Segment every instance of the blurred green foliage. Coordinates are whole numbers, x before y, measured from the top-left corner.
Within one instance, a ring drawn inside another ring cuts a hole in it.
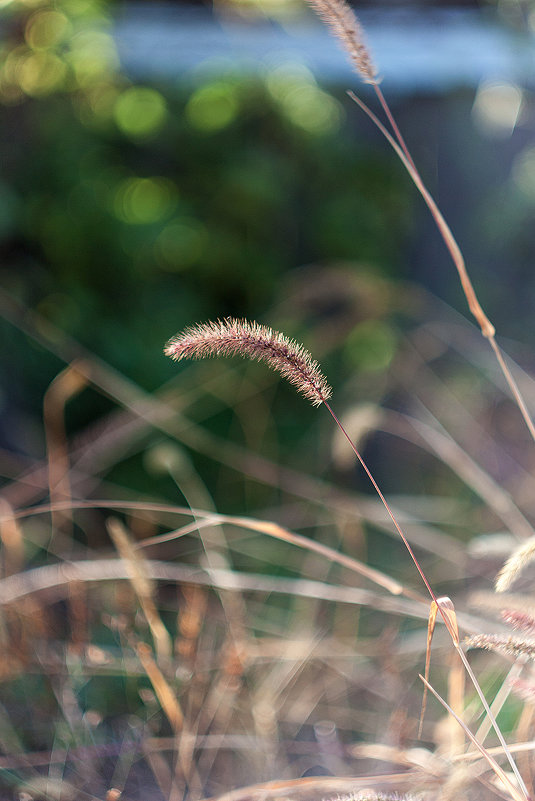
[[[0,246],[3,286],[14,296],[150,390],[169,377],[169,365],[161,355],[162,343],[185,323],[230,314],[269,320],[269,307],[280,295],[284,274],[303,263],[354,260],[393,275],[400,269],[399,244],[408,226],[407,182],[399,181],[400,169],[382,145],[360,144],[346,117],[349,102],[323,91],[305,67],[294,64],[280,65],[261,77],[250,77],[229,66],[215,73],[207,69],[166,84],[148,86],[134,82],[121,72],[111,30],[111,7],[96,0],[17,0],[3,5],[3,40],[0,65],[1,135],[4,167],[0,183]],[[10,333],[10,346],[24,397],[36,408],[58,365],[39,351],[34,360],[23,354],[29,343]]]

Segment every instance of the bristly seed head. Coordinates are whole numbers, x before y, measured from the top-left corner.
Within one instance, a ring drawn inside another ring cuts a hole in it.
[[[313,7],[319,16],[328,26],[349,55],[351,61],[355,69],[366,83],[373,84],[378,84],[377,71],[366,43],[362,27],[355,13],[346,0],[308,0],[309,4]]]
[[[509,589],[526,566],[535,560],[535,535],[531,537],[519,545],[514,551],[503,566],[496,579],[495,588],[497,593],[502,593]]]
[[[176,360],[187,358],[201,359],[206,357],[238,355],[260,361],[264,361],[296,387],[296,389],[316,406],[328,400],[332,394],[332,390],[322,373],[318,364],[303,346],[266,326],[244,320],[228,318],[223,320],[193,326],[169,340],[164,350],[165,354]]]
[[[497,635],[477,634],[465,639],[465,645],[469,648],[479,648],[494,651],[498,651],[516,657],[523,656],[529,659],[535,659],[535,641],[518,637]]]
[[[513,629],[522,631],[532,637],[535,636],[535,618],[527,612],[508,609],[503,609],[501,612],[501,616],[503,620],[511,625]]]

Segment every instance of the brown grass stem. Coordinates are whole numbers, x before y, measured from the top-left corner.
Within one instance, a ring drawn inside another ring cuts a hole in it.
[[[450,228],[429,191],[425,185],[411,157],[405,152],[406,146],[403,140],[399,142],[392,135],[368,106],[350,90],[348,95],[370,119],[382,134],[394,150],[405,167],[427,206],[431,214],[454,263],[470,310],[477,322],[484,337],[488,339],[495,355],[503,375],[517,405],[532,438],[535,442],[535,426],[524,399],[516,381],[507,365],[495,338],[495,328],[481,307],[467,270],[463,255],[457,242]],[[389,113],[389,120],[394,117]]]
[[[394,150],[405,167],[429,209],[450,254],[458,272],[462,287],[470,309],[485,337],[490,338],[494,336],[495,329],[480,305],[468,274],[461,250],[450,228],[429,191],[425,185],[418,171],[407,157],[401,147],[375,114],[356,94],[349,90],[348,95],[367,115],[379,130]]]
[[[150,629],[154,643],[158,662],[168,668],[171,663],[173,650],[171,638],[162,620],[157,608],[154,597],[154,587],[146,567],[146,561],[144,557],[135,547],[126,529],[116,517],[110,517],[106,522],[108,532],[116,549],[129,569],[129,579],[139,601],[143,613]]]
[[[384,496],[367,465],[339,419],[327,401],[323,401],[326,407],[349,444],[353,452],[359,461],[386,510],[411,557],[432,599],[438,604],[437,599],[409,543]],[[450,624],[445,615],[442,615],[445,623],[450,632]]]
[[[70,474],[70,464],[67,437],[65,426],[65,410],[68,402],[85,388],[88,382],[87,378],[82,371],[87,370],[88,366],[75,360],[60,372],[53,380],[44,394],[43,407],[43,418],[47,452],[49,493],[51,502],[58,500],[67,500],[71,497]],[[62,525],[71,523],[61,514],[52,518],[52,527],[54,531],[59,530]]]
[[[407,160],[416,171],[416,167],[409,150],[388,104],[379,84],[375,83],[373,87],[379,101],[394,133],[394,135]]]

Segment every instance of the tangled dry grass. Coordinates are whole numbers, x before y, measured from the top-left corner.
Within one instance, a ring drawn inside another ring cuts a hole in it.
[[[405,303],[423,296],[413,289],[392,291],[390,302],[416,311],[387,378],[388,390],[402,392],[414,405],[403,413],[380,403],[355,405],[351,378],[339,390],[345,409],[333,433],[314,421],[302,459],[290,468],[260,453],[274,413],[262,398],[271,385],[262,372],[237,375],[233,365],[207,375],[197,364],[151,396],[32,313],[2,296],[3,315],[67,364],[43,399],[47,459],[17,468],[2,490],[0,537],[2,542],[1,629],[0,782],[5,799],[200,799],[211,795],[220,801],[341,799],[347,801],[530,799],[533,782],[533,682],[526,663],[533,655],[534,604],[528,590],[511,593],[528,573],[533,554],[533,455],[523,439],[512,486],[498,480],[476,457],[487,449],[510,465],[507,446],[480,422],[494,413],[498,396],[519,442],[533,428],[516,377],[506,365],[467,276],[459,248],[424,186],[395,123],[387,134],[429,206],[450,249],[470,305],[504,372],[521,413],[491,384],[479,339],[449,311],[431,309],[434,302]],[[316,362],[302,346],[262,325],[231,320],[196,327],[170,341],[167,351],[172,357],[241,354],[270,364],[316,405],[327,404],[331,391]],[[347,448],[359,457],[366,442],[388,436],[388,469],[401,478],[406,463],[417,461],[425,475],[453,475],[452,490],[427,496],[396,494],[389,504],[372,477],[380,499],[355,490]],[[270,488],[269,502],[256,505],[254,517],[215,510],[206,473],[194,459],[219,465],[220,480]],[[65,408],[86,391],[104,393],[118,408],[73,442],[66,434]],[[347,37],[356,36],[353,55],[359,70],[377,88],[374,67],[345,4],[322,1],[320,10],[348,46]],[[462,398],[445,388],[440,372],[460,351],[479,390]],[[147,476],[147,497],[115,480],[111,468],[141,452]],[[244,431],[243,445],[214,435],[209,420],[222,406],[233,411]],[[426,712],[419,741],[422,666],[428,653],[425,682],[441,703]],[[401,566],[407,556],[396,536],[401,534],[430,590],[427,596]],[[464,634],[470,647],[504,651],[509,668],[486,652],[474,672],[465,655]],[[347,304],[363,301],[348,271],[338,268]],[[180,506],[163,501],[156,487],[162,478],[184,499]],[[501,566],[497,595],[484,589]],[[345,330],[331,330],[331,348],[344,341]],[[308,327],[307,337],[321,343],[321,332]],[[305,273],[308,288],[318,278]]]

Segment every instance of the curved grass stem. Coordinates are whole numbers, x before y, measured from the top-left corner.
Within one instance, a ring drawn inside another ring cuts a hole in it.
[[[376,86],[376,92],[394,132],[394,137],[368,106],[351,91],[347,93],[351,98],[371,120],[392,147],[403,164],[421,195],[431,214],[454,263],[470,310],[477,322],[484,337],[488,339],[506,381],[532,438],[535,442],[535,425],[516,381],[509,368],[495,339],[495,328],[481,307],[468,273],[462,252],[450,228],[432,196],[425,185],[416,167],[380,88]]]

